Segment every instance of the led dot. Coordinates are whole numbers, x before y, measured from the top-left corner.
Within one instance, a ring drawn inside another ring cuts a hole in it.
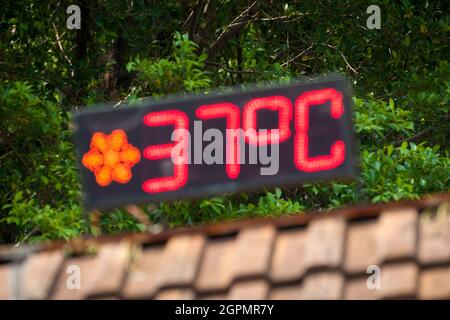
[[[91,148],[94,149],[95,149],[101,152],[105,152],[109,149],[109,145],[107,137],[107,135],[103,133],[97,132],[93,135],[91,142]]]
[[[112,181],[112,171],[111,167],[108,166],[104,166],[95,172],[96,182],[101,186],[108,186]]]
[[[119,151],[123,146],[127,144],[127,137],[126,133],[123,130],[119,129],[117,130],[112,131],[112,132],[108,137],[109,145],[110,143],[110,148],[116,151]]]
[[[82,159],[82,164],[86,167],[92,171],[94,171],[101,167],[103,164],[103,158],[101,154],[97,151],[90,151],[85,154],[84,155]]]
[[[128,144],[123,147],[123,148],[120,154],[120,160],[131,165],[133,165],[139,162],[140,160],[140,154],[139,150],[135,147],[129,144]]]
[[[117,163],[113,168],[113,178],[116,182],[121,183],[125,183],[129,182],[132,176],[131,171],[129,166],[121,163]]]
[[[119,152],[115,151],[110,149],[104,153],[104,161],[105,165],[112,167],[120,161],[120,156]]]

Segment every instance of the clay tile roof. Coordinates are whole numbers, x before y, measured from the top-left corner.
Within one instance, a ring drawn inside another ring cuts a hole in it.
[[[323,213],[312,213],[275,218],[251,219],[155,233],[132,234],[75,240],[69,243],[57,242],[45,245],[16,248],[0,247],[0,299],[256,299],[391,299],[402,298],[425,299],[450,299],[450,194],[429,196],[417,201],[354,207]]]

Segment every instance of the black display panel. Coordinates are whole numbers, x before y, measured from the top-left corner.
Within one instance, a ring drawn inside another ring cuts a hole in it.
[[[350,85],[343,77],[333,76],[314,82],[297,82],[283,86],[268,85],[264,87],[216,94],[198,95],[147,102],[138,107],[124,107],[115,109],[111,107],[95,108],[77,113],[75,117],[75,137],[83,191],[83,202],[88,209],[107,209],[128,204],[207,196],[215,194],[248,190],[260,190],[265,187],[296,185],[306,182],[338,178],[350,178],[356,174],[356,159],[353,133]]]

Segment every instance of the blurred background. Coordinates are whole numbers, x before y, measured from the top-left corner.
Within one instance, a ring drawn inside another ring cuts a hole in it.
[[[228,1],[224,0],[166,1],[75,1],[3,0],[0,7],[0,242],[9,244],[40,243],[57,239],[67,240],[85,234],[113,234],[126,231],[141,232],[146,227],[125,211],[119,209],[103,214],[94,225],[80,204],[80,190],[70,123],[71,112],[85,105],[107,102],[125,108],[149,96],[158,97],[175,93],[204,92],[232,85],[245,86],[251,83],[270,80],[280,81],[331,72],[345,73],[350,77],[354,88],[354,120],[360,156],[361,177],[353,182],[335,181],[331,183],[307,184],[296,188],[267,190],[261,193],[243,193],[190,201],[178,201],[140,207],[152,224],[164,228],[195,225],[245,217],[262,217],[289,214],[301,215],[304,211],[324,211],[352,204],[365,204],[420,198],[427,193],[450,191],[450,132],[449,1],[332,1],[326,0],[302,1]],[[380,6],[380,29],[369,29],[367,8],[372,4]],[[78,5],[80,17],[77,27],[76,10],[67,10],[70,5]]]

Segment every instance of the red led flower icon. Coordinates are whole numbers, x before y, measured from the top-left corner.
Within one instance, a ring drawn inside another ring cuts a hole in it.
[[[99,132],[94,133],[91,139],[90,150],[82,156],[82,164],[95,174],[96,181],[99,185],[104,187],[110,185],[113,180],[122,184],[129,182],[132,176],[131,168],[140,161],[141,156],[138,148],[128,143],[125,131],[121,130],[115,130],[109,135]]]

